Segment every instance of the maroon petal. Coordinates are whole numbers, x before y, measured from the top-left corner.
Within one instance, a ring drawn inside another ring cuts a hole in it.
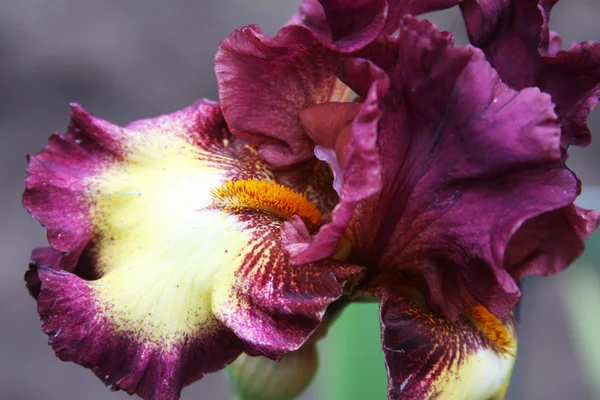
[[[59,265],[62,258],[62,253],[50,247],[46,247],[42,248],[38,248],[33,250],[31,257],[31,261],[29,265],[29,269],[25,274],[24,278],[26,282],[26,287],[33,298],[37,300],[41,287],[41,282],[37,272],[39,267],[43,267],[55,270],[60,269]]]
[[[353,52],[365,46],[379,35],[385,27],[388,10],[387,0],[336,1],[318,0],[304,0],[299,11],[288,24],[302,24],[316,33],[324,44],[333,49],[345,52]]]
[[[224,115],[231,132],[257,146],[262,159],[277,168],[286,167],[306,160],[314,156],[313,151],[314,146],[301,124],[299,114],[302,109],[318,103],[340,100],[339,82],[327,66],[325,48],[318,43],[309,30],[296,26],[285,27],[273,38],[265,37],[256,26],[248,26],[234,32],[222,42],[216,56],[215,65],[220,99]]]
[[[541,90],[551,94],[563,129],[563,147],[570,145],[587,146],[592,138],[586,123],[587,116],[597,103],[600,96],[600,44],[596,42],[585,42],[573,45],[569,51],[560,51],[560,38],[548,29],[549,13],[556,0],[526,0],[522,1],[510,0],[502,1],[466,0],[461,5],[471,42],[481,48],[504,82],[517,89],[537,85]]]
[[[154,334],[132,326],[123,330],[115,326],[114,321],[106,318],[106,314],[111,312],[111,305],[104,303],[95,295],[93,285],[71,273],[40,267],[38,273],[43,285],[38,300],[38,310],[42,323],[42,329],[49,337],[49,343],[62,361],[71,361],[91,369],[111,390],[123,390],[130,394],[136,394],[145,399],[178,399],[182,388],[201,378],[203,374],[220,370],[239,355],[243,347],[242,342],[223,326],[202,327],[191,336],[183,335],[173,342],[168,338],[158,338],[155,344],[149,339]]]
[[[83,182],[87,176],[94,174],[98,167],[112,159],[117,159],[120,155],[113,144],[120,143],[119,128],[107,122],[91,116],[76,104],[71,106],[71,122],[67,135],[53,134],[45,150],[29,159],[26,184],[27,188],[23,196],[23,205],[43,226],[48,227],[48,241],[53,248],[66,255],[60,262],[62,268],[71,271],[92,233],[89,207],[85,200]]]
[[[356,105],[346,104],[345,109],[356,113],[350,124],[334,123],[324,118],[324,111],[329,112],[330,118],[346,121],[347,114],[342,106],[332,104],[303,111],[303,118],[310,133],[317,145],[329,150],[334,156],[331,162],[334,167],[343,177],[339,201],[331,214],[331,221],[320,228],[319,232],[312,238],[303,242],[290,242],[284,237],[283,245],[290,255],[293,262],[300,264],[317,260],[330,256],[335,252],[358,204],[377,193],[381,187],[381,165],[377,146],[379,121],[382,115],[382,100],[388,89],[389,81],[386,75],[369,61],[360,59],[352,59],[343,64],[343,69],[347,71],[341,75],[350,76],[361,85],[356,84],[358,95],[363,95],[365,100],[356,112]],[[286,221],[286,229],[290,230],[294,227]],[[335,107],[339,107],[342,112],[336,114]],[[329,131],[330,127],[340,131]],[[301,237],[300,233],[294,237]]]
[[[297,350],[318,327],[325,313],[327,306],[342,295],[341,283],[362,272],[362,268],[348,265],[337,261],[325,261],[292,266],[286,262],[286,256],[280,251],[272,251],[269,258],[264,257],[263,253],[267,249],[257,248],[244,262],[253,268],[241,268],[236,274],[236,282],[233,290],[213,290],[213,309],[217,318],[253,348],[269,358],[281,359],[287,352]],[[268,234],[272,240],[279,240],[279,229],[270,229]]]
[[[461,0],[364,0],[357,1],[349,0],[336,1],[323,0],[304,0],[299,11],[287,24],[303,24],[319,37],[323,44],[333,50],[350,53],[364,48],[381,34],[391,34],[397,30],[402,16],[406,14],[418,15],[429,12],[449,8],[461,2]]]
[[[549,37],[548,22],[550,9],[554,2],[550,0],[525,0],[521,1],[507,0],[500,1],[492,0],[465,0],[460,4],[471,43],[481,48],[484,52],[505,83],[517,89],[534,86],[542,64],[539,50],[548,52]]]
[[[435,398],[470,399],[502,399],[506,392],[515,358],[516,348],[516,333],[513,317],[500,321],[483,308],[476,308],[467,312],[452,322],[440,315],[428,310],[420,303],[400,296],[389,287],[385,286],[378,289],[381,303],[382,348],[385,356],[388,375],[388,399],[411,399],[422,400]]]
[[[592,210],[586,210],[572,204],[564,208],[546,213],[526,221],[512,237],[506,252],[505,264],[507,269],[517,281],[531,275],[542,276],[552,275],[561,271],[570,264],[583,252],[585,242],[598,227],[600,223],[600,212]]]
[[[570,144],[578,146],[587,146],[591,140],[591,134],[587,124],[587,118],[589,114],[596,105],[600,96],[600,42],[583,42],[574,44],[568,51],[559,51],[553,56],[543,56],[544,67],[540,73],[538,84],[540,88],[551,95],[556,104],[556,111],[561,121],[563,136],[563,147]]]
[[[380,121],[378,143],[382,167],[383,188],[379,195],[363,202],[351,224],[352,237],[362,238],[353,242],[353,261],[367,266],[372,278],[383,272],[395,274],[421,288],[430,306],[454,320],[466,307],[481,304],[498,316],[506,316],[519,299],[520,290],[504,265],[507,246],[512,236],[527,220],[571,205],[578,193],[578,184],[572,173],[561,166],[560,134],[550,97],[533,88],[516,91],[503,84],[480,51],[472,47],[454,49],[451,36],[438,32],[430,23],[406,17],[398,39],[388,39],[388,46],[396,49],[394,62],[376,61],[385,66],[391,81],[390,90],[384,101],[384,114]],[[580,250],[569,249],[572,255]]]

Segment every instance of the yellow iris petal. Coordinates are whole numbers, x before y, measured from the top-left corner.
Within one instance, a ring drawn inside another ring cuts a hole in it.
[[[221,156],[207,152],[180,137],[168,137],[164,140],[146,141],[130,144],[132,151],[124,162],[115,164],[87,182],[91,199],[94,204],[94,221],[99,239],[94,249],[97,256],[97,267],[101,278],[90,283],[97,293],[96,299],[104,313],[118,331],[134,332],[146,340],[167,346],[189,335],[210,331],[210,326],[217,323],[212,312],[212,288],[228,286],[233,283],[233,273],[244,261],[245,254],[250,251],[247,245],[254,239],[253,231],[235,216],[214,207],[209,188],[222,185],[236,170],[222,168]],[[270,177],[265,169],[257,178]]]

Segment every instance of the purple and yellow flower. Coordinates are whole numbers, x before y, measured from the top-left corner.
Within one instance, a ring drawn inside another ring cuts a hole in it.
[[[31,294],[37,298],[43,329],[58,357],[88,367],[111,387],[155,399],[177,398],[182,387],[229,364],[239,356],[263,356],[275,360],[309,354],[307,380],[314,369],[314,344],[347,301],[378,300],[391,399],[462,398],[504,398],[517,349],[515,309],[521,295],[518,283],[528,275],[549,275],[563,270],[583,251],[585,241],[598,225],[600,214],[574,206],[581,184],[565,164],[568,143],[585,144],[585,119],[595,95],[588,88],[596,75],[586,73],[578,91],[561,92],[551,78],[516,85],[495,69],[493,50],[454,46],[452,35],[404,14],[451,7],[458,1],[428,1],[305,2],[299,14],[272,39],[253,25],[237,30],[222,42],[216,58],[220,105],[203,100],[177,113],[117,127],[74,106],[67,134],[54,134],[45,150],[30,159],[24,205],[48,230],[49,248],[36,249],[26,280]],[[539,63],[579,72],[590,64],[559,52],[549,58],[541,53]],[[492,6],[493,2],[462,3],[471,33],[475,23],[468,13],[474,6]],[[597,55],[595,43],[585,48]]]

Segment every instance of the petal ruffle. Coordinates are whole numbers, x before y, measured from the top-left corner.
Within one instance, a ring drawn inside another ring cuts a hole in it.
[[[379,294],[381,305],[382,347],[384,352],[388,374],[388,395],[390,400],[399,399],[423,400],[432,398],[455,399],[502,399],[507,389],[516,354],[516,331],[513,318],[509,317],[501,322],[483,309],[476,309],[463,315],[453,323],[442,316],[429,311],[417,302],[398,296],[388,287],[382,287]]]
[[[371,277],[386,272],[399,275],[421,287],[430,307],[454,320],[466,307],[481,304],[498,316],[506,316],[520,298],[519,288],[505,267],[506,250],[511,237],[528,219],[570,206],[580,190],[572,173],[561,166],[560,130],[550,97],[533,88],[515,91],[503,84],[479,50],[469,46],[463,49],[453,47],[451,37],[438,31],[428,22],[406,18],[397,39],[389,38],[383,43],[386,54],[379,52],[372,58],[385,69],[391,80],[390,90],[384,101],[384,114],[380,121],[378,143],[382,167],[383,188],[378,196],[366,201],[359,207],[351,226],[352,236],[366,239],[353,242],[353,261],[367,266]],[[393,57],[391,63],[385,56]]]
[[[547,29],[551,7],[557,2],[549,0],[506,1],[466,0],[461,5],[471,42],[482,49],[504,82],[517,89],[536,85],[543,91],[551,94],[563,129],[563,148],[571,144],[585,147],[592,138],[586,122],[589,113],[597,103],[600,96],[600,42],[584,42],[575,44],[567,51],[560,50],[560,37]]]
[[[361,1],[345,0],[341,1],[319,0],[304,0],[298,12],[288,23],[306,26],[318,36],[323,44],[333,50],[349,53],[362,49],[374,40],[381,34],[391,34],[397,30],[402,16],[406,14],[417,15],[438,10],[442,10],[459,4],[461,0],[365,0]]]
[[[340,89],[340,83],[326,65],[326,51],[306,28],[295,26],[285,27],[272,39],[261,34],[259,27],[249,26],[235,31],[222,42],[215,59],[215,71],[217,76],[219,95],[225,118],[232,133],[258,147],[261,158],[273,167],[281,168],[300,163],[313,157],[313,144],[301,124],[299,114],[301,109],[323,102],[342,100],[350,93]]]
[[[564,208],[546,213],[526,221],[512,237],[507,248],[504,265],[517,282],[527,276],[546,276],[560,272],[582,254],[585,246],[585,242],[600,225],[600,212],[593,210],[586,210],[573,204]]]
[[[27,211],[44,226],[48,228],[47,235],[50,246],[66,255],[60,261],[61,269],[72,270],[92,234],[89,205],[85,201],[83,191],[85,178],[93,173],[99,166],[119,157],[118,151],[111,145],[120,141],[113,125],[89,115],[77,105],[71,107],[71,122],[67,135],[61,135],[57,133],[52,135],[44,151],[28,159],[26,190],[23,196],[23,204]]]
[[[504,82],[514,88],[519,89],[535,85],[539,71],[542,66],[540,51],[547,52],[549,44],[549,35],[548,24],[551,2],[547,0],[502,1],[488,0],[465,0],[460,4],[467,28],[470,42],[484,51],[490,62],[498,72]]]
[[[33,298],[37,300],[41,289],[41,282],[37,272],[39,267],[43,267],[58,270],[60,269],[60,262],[63,257],[62,253],[50,247],[45,247],[32,250],[31,260],[28,271],[26,271],[24,278],[26,283],[26,287]]]
[[[541,72],[537,85],[544,91],[552,95],[553,100],[556,104],[556,111],[561,121],[563,136],[563,145],[587,146],[591,141],[591,133],[587,124],[587,117],[596,105],[600,97],[600,42],[584,42],[573,44],[568,51],[560,51],[552,56],[543,56],[544,67]]]
[[[44,330],[51,338],[50,343],[61,359],[76,362],[89,368],[114,389],[121,389],[147,398],[166,399],[177,398],[182,387],[232,361],[243,350],[261,351],[274,359],[299,347],[317,328],[328,304],[343,294],[341,282],[362,269],[334,261],[293,267],[281,249],[279,235],[284,218],[267,202],[261,209],[261,198],[247,200],[239,191],[224,199],[217,189],[238,182],[237,189],[264,187],[305,205],[307,199],[273,183],[273,175],[258,158],[256,152],[228,132],[218,105],[203,100],[180,112],[148,120],[137,121],[122,129],[92,117],[76,106],[74,120],[67,136],[54,135],[47,149],[31,159],[27,191],[23,197],[27,208],[56,236],[50,236],[51,245],[67,243],[59,249],[33,253],[36,263],[27,278],[31,292],[39,291],[38,306]],[[68,235],[68,242],[53,240]]]
[[[279,249],[270,248],[264,244],[271,242],[279,242],[279,226],[265,228],[264,234],[271,237],[264,243],[249,244],[253,249],[244,262],[246,266],[239,269],[233,278],[236,283],[224,285],[217,285],[213,290],[213,311],[217,318],[253,348],[269,358],[280,359],[285,353],[298,349],[311,334],[315,331],[323,317],[327,306],[342,295],[342,288],[340,282],[362,273],[362,268],[344,265],[337,261],[324,261],[299,265],[290,265],[285,254]]]
[[[155,330],[141,318],[126,326],[116,327],[111,315],[123,313],[112,308],[121,306],[104,302],[98,298],[93,284],[67,272],[40,268],[38,273],[43,284],[38,300],[38,310],[42,323],[42,329],[49,337],[49,343],[61,360],[74,362],[90,369],[112,390],[123,390],[131,394],[136,394],[145,399],[177,399],[183,387],[201,378],[204,373],[215,372],[234,360],[241,352],[243,344],[233,333],[213,320],[199,325],[195,331],[181,336],[177,342],[171,336],[163,336],[165,329]],[[156,318],[148,314],[148,319]],[[178,315],[179,310],[172,310]],[[144,324],[139,326],[135,322]]]
[[[379,35],[385,27],[388,11],[388,5],[386,0],[346,1],[304,0],[297,14],[287,24],[299,24],[308,28],[316,34],[324,44],[332,49],[344,52],[353,52],[367,45]]]

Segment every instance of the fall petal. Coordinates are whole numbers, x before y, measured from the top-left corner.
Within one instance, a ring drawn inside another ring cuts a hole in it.
[[[280,359],[287,352],[297,350],[318,327],[328,305],[342,295],[342,287],[340,283],[361,273],[362,268],[349,266],[337,261],[324,261],[292,266],[287,261],[287,257],[280,249],[274,250],[264,245],[251,243],[253,251],[248,256],[246,264],[252,268],[240,268],[235,275],[233,284],[217,285],[213,289],[213,311],[216,317],[253,348],[269,358]],[[270,229],[264,234],[270,236],[270,240],[279,242],[279,229]]]
[[[118,158],[112,143],[119,143],[118,128],[88,114],[76,104],[71,106],[71,122],[67,135],[53,134],[50,139],[45,151],[29,158],[26,190],[23,196],[23,205],[42,225],[48,227],[48,241],[53,248],[66,255],[60,262],[63,269],[71,270],[75,264],[92,233],[89,206],[84,200],[83,187],[85,177],[93,173],[97,166]]]
[[[341,281],[361,270],[338,262],[292,267],[278,242],[282,222],[294,214],[306,219],[306,223],[317,223],[321,214],[304,196],[274,182],[273,175],[258,158],[255,150],[232,136],[226,127],[218,105],[202,100],[195,105],[173,114],[135,122],[122,129],[92,117],[75,107],[72,129],[64,136],[54,135],[48,147],[32,158],[24,204],[55,236],[48,236],[54,249],[34,252],[34,265],[26,278],[32,294],[39,292],[38,307],[44,330],[51,338],[50,343],[60,358],[90,368],[112,388],[138,394],[144,398],[177,399],[182,387],[234,360],[246,348],[260,349],[274,358],[300,346],[316,328],[328,304],[342,294]],[[255,324],[274,325],[263,333],[231,321],[240,315]],[[235,306],[256,308],[237,311]],[[79,125],[80,120],[93,122]]]
[[[37,273],[38,268],[43,267],[53,269],[60,269],[60,262],[63,257],[62,253],[50,247],[43,248],[37,248],[32,251],[31,260],[28,271],[26,271],[24,278],[26,282],[26,287],[33,298],[37,300],[41,287],[41,282]]]
[[[464,314],[454,322],[450,322],[441,315],[429,311],[419,303],[397,295],[390,287],[382,287],[379,294],[381,304],[382,348],[384,352],[388,374],[388,399],[429,399],[433,398],[485,400],[499,397],[506,391],[515,359],[516,349],[516,332],[513,317],[502,320],[496,318],[483,308],[476,308]]]
[[[236,358],[242,348],[242,343],[229,331],[213,319],[190,324],[188,332],[177,332],[176,328],[165,325],[160,327],[155,324],[161,316],[142,316],[142,310],[135,317],[135,311],[109,302],[100,295],[102,289],[92,282],[86,281],[71,273],[41,268],[38,273],[43,284],[38,300],[38,309],[42,322],[42,329],[50,338],[49,342],[60,359],[77,363],[92,370],[111,390],[123,390],[131,394],[136,394],[145,399],[177,399],[183,387],[201,378],[204,373],[217,371]],[[157,313],[162,310],[149,309]],[[105,282],[97,281],[99,286]]]

